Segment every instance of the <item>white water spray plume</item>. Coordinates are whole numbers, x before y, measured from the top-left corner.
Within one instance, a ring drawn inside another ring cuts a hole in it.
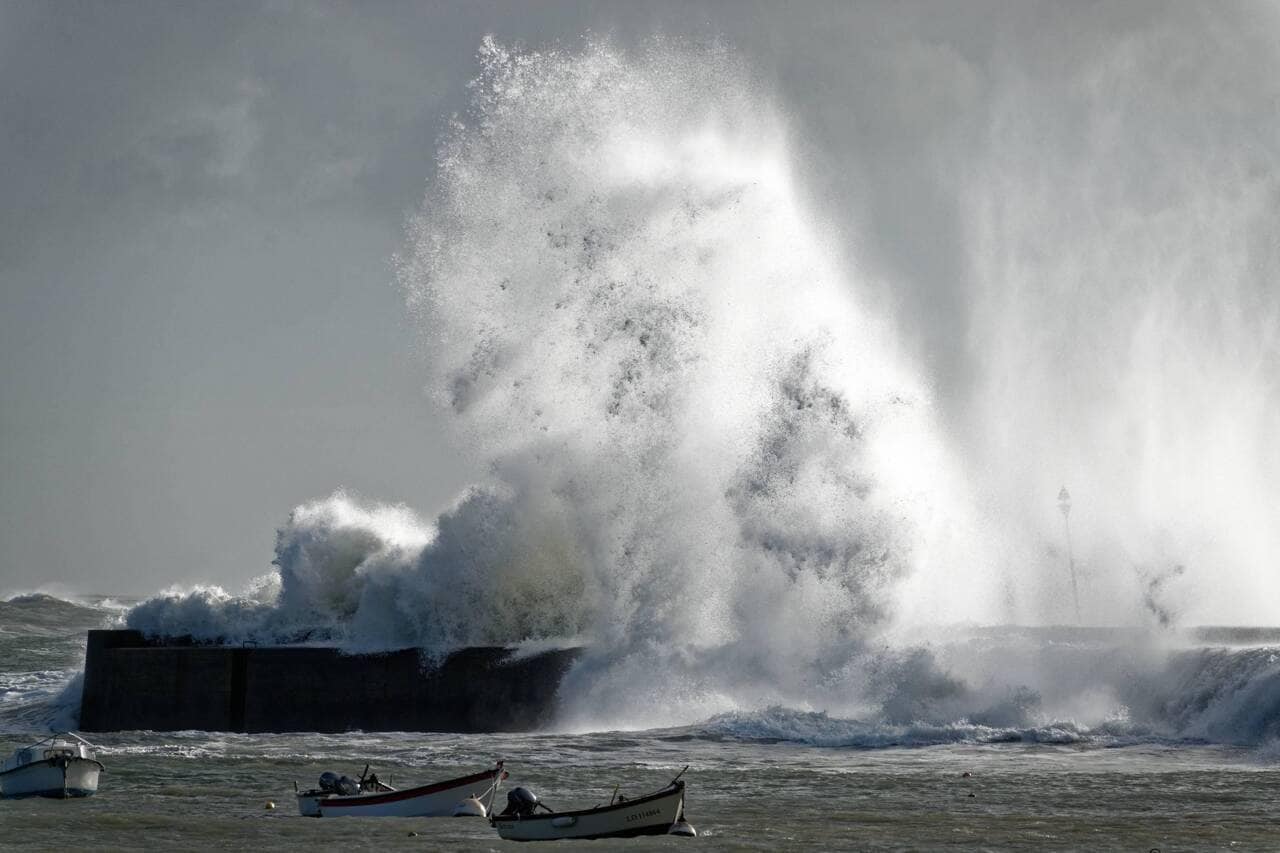
[[[1159,687],[1134,693],[1135,671],[1210,682],[1222,665],[1207,658],[1169,660],[1147,633],[1087,642],[1074,635],[969,635],[940,646],[926,623],[1068,622],[1056,494],[1066,471],[1076,493],[1088,623],[1168,623],[1189,607],[1200,621],[1274,622],[1270,601],[1236,607],[1225,595],[1273,590],[1274,580],[1254,577],[1275,541],[1277,456],[1263,438],[1280,423],[1274,372],[1276,299],[1260,282],[1277,271],[1276,253],[1246,252],[1261,222],[1274,224],[1275,179],[1255,170],[1247,193],[1214,166],[1152,168],[1166,183],[1142,210],[1106,167],[1073,184],[1078,152],[1042,148],[1017,75],[993,96],[991,140],[944,163],[968,228],[968,324],[976,379],[962,403],[943,410],[917,357],[899,342],[900,317],[874,307],[868,275],[807,198],[788,118],[774,95],[732,51],[654,42],[638,53],[595,42],[578,51],[512,52],[487,39],[469,113],[451,126],[439,148],[438,171],[399,262],[399,277],[424,336],[430,382],[458,442],[488,474],[431,524],[404,508],[366,504],[343,493],[297,508],[278,536],[274,571],[243,597],[208,588],[159,596],[133,610],[127,622],[148,632],[234,641],[336,642],[353,649],[420,647],[435,655],[465,645],[578,642],[588,649],[563,688],[565,727],[656,726],[775,706],[869,716],[897,726],[923,721],[1003,729],[1069,718],[1100,725],[1139,708],[1144,720],[1168,722],[1177,702],[1150,709]],[[1102,78],[1080,95],[1096,146],[1123,132],[1126,116],[1106,111],[1115,88]],[[1235,725],[1212,702],[1169,724],[1182,732]],[[1195,611],[1183,594],[1208,589],[1214,576],[1241,581]],[[1264,660],[1249,657],[1240,680],[1270,679]]]

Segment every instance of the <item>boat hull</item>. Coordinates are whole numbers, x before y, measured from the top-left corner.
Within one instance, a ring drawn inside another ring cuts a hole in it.
[[[471,796],[483,801],[488,798],[491,788],[496,783],[500,768],[466,777],[397,791],[386,791],[348,796],[332,795],[317,795],[310,792],[298,793],[299,811],[304,816],[334,817],[339,816],[382,817],[432,817],[451,816],[460,803]]]
[[[7,799],[29,797],[65,798],[86,797],[96,793],[102,765],[94,760],[79,758],[51,759],[29,763],[0,774],[0,796]]]
[[[524,817],[510,816],[495,816],[491,821],[502,839],[522,841],[617,838],[666,834],[683,812],[684,785],[681,781],[665,790],[639,799],[594,809],[572,812],[550,813]]]

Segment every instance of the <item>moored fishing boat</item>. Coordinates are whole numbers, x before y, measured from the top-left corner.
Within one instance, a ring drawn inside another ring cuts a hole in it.
[[[68,732],[60,732],[27,747],[19,749],[0,766],[0,796],[7,798],[38,796],[52,798],[89,797],[97,791],[100,773],[105,769],[96,758],[96,748],[78,735]]]
[[[320,777],[319,788],[296,793],[300,814],[304,816],[384,816],[399,817],[488,816],[486,801],[490,804],[506,774],[502,762],[498,761],[494,767],[471,775],[405,789],[397,789],[366,773],[358,780],[328,772]]]
[[[615,796],[610,804],[577,811],[553,812],[527,789],[517,788],[508,793],[508,806],[501,815],[493,815],[489,820],[503,839],[520,841],[615,838],[665,834],[693,836],[697,833],[684,819],[684,783],[678,776],[658,791],[633,799]],[[535,811],[539,808],[546,810],[541,815]]]

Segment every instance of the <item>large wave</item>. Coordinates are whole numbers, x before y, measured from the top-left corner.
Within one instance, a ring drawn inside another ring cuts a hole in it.
[[[152,631],[228,638],[339,640],[354,647],[417,646],[436,651],[470,644],[581,636],[592,650],[570,686],[606,717],[637,707],[631,696],[648,690],[679,716],[757,701],[761,689],[776,701],[802,699],[863,653],[887,619],[896,582],[909,572],[949,467],[934,428],[928,391],[896,348],[891,328],[866,310],[823,225],[806,210],[792,168],[785,123],[765,92],[732,53],[657,44],[639,55],[592,43],[582,51],[513,53],[486,40],[468,121],[455,123],[440,149],[438,174],[400,263],[401,280],[426,337],[431,381],[458,439],[491,474],[431,525],[402,508],[362,505],[344,494],[296,509],[277,542],[276,572],[246,598],[211,589],[149,601],[129,615],[129,624]]]
[[[59,589],[60,596],[45,591],[14,595],[0,601],[0,733],[37,731],[43,728],[62,729],[75,726],[79,711],[86,630],[112,625],[123,613],[123,603],[98,596],[77,596]]]
[[[167,593],[132,610],[128,623],[149,632],[227,641],[336,642],[353,649],[417,647],[437,655],[463,645],[565,642],[589,649],[563,686],[565,727],[676,725],[713,717],[722,726],[761,726],[769,707],[789,707],[790,724],[860,719],[876,733],[945,729],[994,739],[1111,730],[1248,741],[1270,732],[1271,669],[1260,653],[1170,652],[1160,635],[1080,644],[1060,639],[994,643],[979,636],[921,642],[893,620],[902,599],[930,599],[947,620],[987,619],[1021,595],[1012,575],[1036,576],[1062,556],[1044,553],[1046,513],[1028,507],[1027,482],[1051,495],[1050,449],[1025,438],[1052,407],[1028,383],[1053,380],[1056,362],[1033,339],[1079,272],[1065,260],[1042,295],[1023,268],[1063,235],[1034,229],[1054,203],[1025,216],[1004,202],[1022,195],[980,169],[962,170],[954,188],[972,210],[973,335],[991,342],[967,421],[988,433],[967,477],[957,476],[925,376],[902,351],[887,315],[870,307],[863,269],[807,201],[784,111],[733,52],[656,42],[631,53],[600,42],[576,51],[513,52],[486,40],[469,113],[452,124],[438,151],[438,170],[397,266],[408,304],[422,331],[430,385],[461,449],[487,474],[435,520],[340,493],[296,508],[279,533],[273,571],[240,596],[213,587]],[[1162,552],[1155,533],[1128,549],[1152,611],[1170,619],[1162,585],[1180,572],[1179,553],[1226,558],[1232,549],[1196,550],[1180,539]],[[1105,466],[1123,473],[1146,407]],[[984,536],[974,536],[969,487],[984,494]],[[1109,596],[1109,618],[1140,605],[1137,590]],[[1228,352],[1199,377],[1211,385],[1231,366]],[[1109,421],[1087,405],[1080,420],[1095,434]],[[1141,293],[1118,304],[1132,316],[1148,316]],[[1143,349],[1127,376],[1157,372]],[[1274,409],[1265,408],[1243,431],[1274,422]],[[1236,700],[1243,694],[1264,711],[1253,720]],[[1157,529],[1169,526],[1173,504],[1159,508]],[[1081,363],[1068,360],[1067,373],[1083,386]],[[1135,411],[1113,393],[1102,406]],[[1134,480],[1154,483],[1145,461]]]

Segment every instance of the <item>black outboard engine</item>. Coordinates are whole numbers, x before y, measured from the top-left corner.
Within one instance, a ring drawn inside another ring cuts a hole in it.
[[[345,775],[340,776],[332,771],[327,771],[319,777],[319,786],[322,791],[332,794],[349,795],[359,794],[360,786],[358,782]]]
[[[531,791],[523,787],[516,787],[509,791],[507,797],[507,805],[501,815],[513,815],[524,817],[531,816],[539,804],[538,797]]]

